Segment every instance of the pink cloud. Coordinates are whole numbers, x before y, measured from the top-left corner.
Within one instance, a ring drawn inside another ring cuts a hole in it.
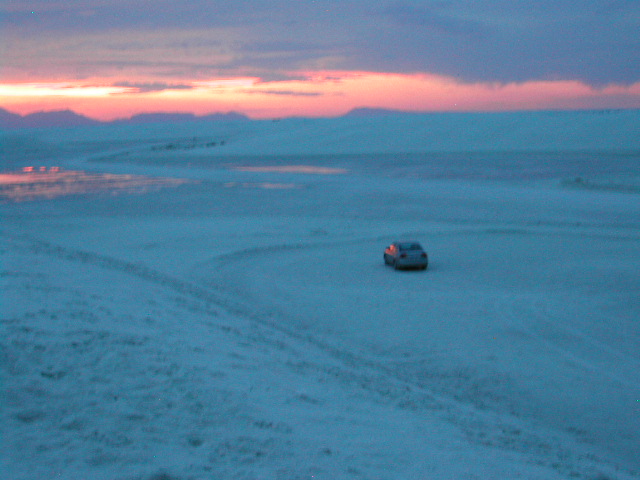
[[[529,81],[520,83],[504,83],[486,82],[466,83],[450,77],[421,73],[411,74],[341,71],[290,72],[289,80],[265,81],[255,77],[222,78],[205,81],[179,80],[180,88],[139,88],[140,85],[165,85],[160,82],[148,79],[101,82],[97,79],[80,82],[17,83],[0,85],[0,95],[3,107],[22,114],[41,110],[68,109],[102,120],[127,117],[137,113],[159,111],[188,112],[199,114],[226,111],[243,112],[254,118],[269,118],[289,116],[337,116],[359,107],[368,107],[412,111],[489,111],[555,109],[622,108],[640,108],[640,83],[629,85],[612,85],[596,88],[578,81],[564,80]]]

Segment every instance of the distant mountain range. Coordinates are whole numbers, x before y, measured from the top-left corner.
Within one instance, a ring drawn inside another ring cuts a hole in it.
[[[39,112],[22,116],[10,112],[0,107],[0,130],[11,130],[33,128],[74,127],[101,125],[136,125],[152,123],[167,123],[172,124],[200,121],[218,122],[239,121],[250,121],[251,119],[245,115],[237,112],[219,113],[199,116],[189,113],[147,113],[139,114],[127,119],[119,119],[107,122],[99,121],[76,113],[70,110]],[[392,116],[397,115],[417,115],[421,113],[390,109],[362,107],[354,109],[343,115],[343,117],[359,118]],[[619,110],[594,110],[585,112],[603,114],[615,112]]]
[[[380,108],[376,108],[362,107],[360,108],[356,108],[348,112],[345,116],[348,117],[373,117],[377,116],[400,115],[411,115],[412,113],[416,114],[420,112],[410,112],[399,110],[388,109]]]
[[[102,122],[76,113],[70,110],[39,112],[22,116],[0,108],[0,130],[8,130],[32,128],[71,127],[101,125],[111,124],[134,125],[148,123],[182,123],[196,121],[245,121],[250,119],[246,116],[235,112],[214,114],[202,116],[197,116],[193,114],[173,113],[149,113],[136,115],[128,119],[120,119],[108,122]]]
[[[202,116],[198,116],[188,113],[147,113],[139,114],[127,119],[122,119],[106,122],[99,121],[76,113],[70,110],[39,112],[22,116],[0,108],[0,130],[9,130],[33,128],[70,127],[102,125],[136,125],[148,123],[183,123],[195,121],[209,121],[213,122],[226,121],[244,121],[251,120],[246,115],[234,112],[213,114]],[[356,108],[344,115],[348,117],[367,117],[405,114],[409,113],[404,111],[375,108]]]
[[[75,113],[69,110],[48,112],[39,112],[23,116],[15,114],[0,108],[0,129],[12,129],[50,127],[73,126],[84,126],[101,124],[99,122]]]

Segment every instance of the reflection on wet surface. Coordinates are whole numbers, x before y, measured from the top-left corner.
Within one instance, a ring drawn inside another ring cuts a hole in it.
[[[294,183],[284,183],[262,182],[228,182],[224,184],[224,188],[248,188],[271,189],[281,190],[284,189],[297,189],[304,188],[303,185]]]
[[[234,170],[249,172],[267,172],[290,173],[314,174],[329,175],[342,174],[347,173],[347,170],[340,168],[322,167],[310,165],[273,165],[271,166],[241,166],[233,167]]]
[[[95,173],[73,170],[64,170],[58,167],[24,167],[21,171],[0,173],[0,202],[17,202],[41,199],[49,199],[61,196],[104,192],[119,193],[141,193],[163,187],[176,186],[189,182],[183,179],[156,177],[151,177],[123,174]]]

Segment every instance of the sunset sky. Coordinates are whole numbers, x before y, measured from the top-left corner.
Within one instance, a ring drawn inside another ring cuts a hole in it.
[[[237,111],[255,118],[341,115],[358,106],[416,111],[480,111],[548,109],[640,108],[640,1],[636,0],[396,0],[207,0],[0,0],[0,107],[16,113],[69,109],[103,121],[145,112],[189,112],[197,114]]]

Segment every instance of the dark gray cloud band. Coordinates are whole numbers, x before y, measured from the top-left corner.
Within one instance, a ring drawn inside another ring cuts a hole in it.
[[[404,73],[423,72],[448,75],[467,81],[519,82],[529,80],[578,79],[592,85],[629,84],[640,81],[640,2],[636,0],[542,0],[428,1],[395,0],[378,2],[358,0],[307,0],[219,1],[189,0],[184,2],[131,0],[33,1],[10,0],[2,3],[3,28],[8,45],[4,50],[25,51],[25,58],[12,64],[14,57],[4,55],[5,68],[14,71],[26,68],[33,57],[32,72],[39,72],[34,44],[65,39],[68,48],[74,48],[73,39],[77,39],[78,49],[87,37],[114,38],[113,42],[102,47],[99,62],[92,68],[108,70],[120,62],[130,71],[137,61],[148,64],[176,61],[176,69],[157,70],[157,78],[231,75],[282,76],[283,72],[301,70],[361,70]],[[142,73],[150,75],[147,65]],[[64,58],[62,49],[57,53]]]

